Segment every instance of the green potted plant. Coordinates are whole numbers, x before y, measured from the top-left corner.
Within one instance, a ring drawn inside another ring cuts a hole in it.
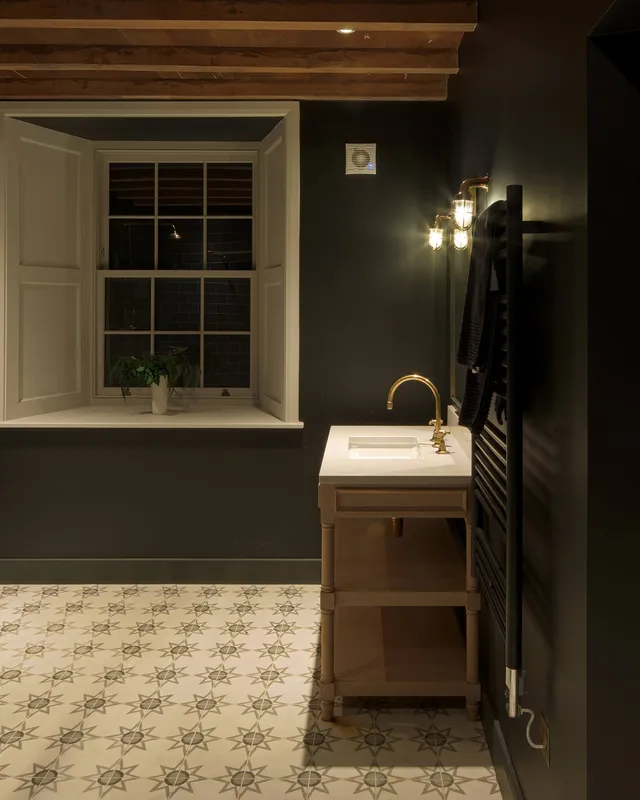
[[[166,414],[168,409],[168,399],[178,386],[189,386],[194,376],[194,368],[186,354],[186,348],[173,347],[165,354],[146,354],[141,357],[135,356],[119,357],[113,365],[111,372],[112,378],[120,387],[124,401],[131,393],[131,388],[142,385],[151,386],[152,414]]]

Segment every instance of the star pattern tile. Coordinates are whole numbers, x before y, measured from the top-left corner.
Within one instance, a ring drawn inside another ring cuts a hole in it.
[[[500,800],[501,794],[480,724],[468,723],[463,709],[438,707],[420,701],[411,707],[394,707],[393,701],[357,699],[340,709],[341,717],[334,725],[321,721],[319,693],[319,591],[317,586],[231,585],[36,585],[0,587],[0,797],[16,796],[17,800],[55,796],[70,800],[150,796],[162,799],[309,800],[360,798],[364,800],[459,800]]]

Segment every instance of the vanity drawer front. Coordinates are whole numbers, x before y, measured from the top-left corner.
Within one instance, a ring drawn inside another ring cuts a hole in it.
[[[378,489],[338,489],[336,491],[336,514],[342,516],[386,516],[407,517],[424,515],[453,517],[466,515],[467,507],[467,491],[463,489],[414,489],[400,490]]]

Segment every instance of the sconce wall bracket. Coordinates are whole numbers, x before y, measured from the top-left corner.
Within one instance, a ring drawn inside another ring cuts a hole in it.
[[[489,191],[489,176],[488,174],[482,177],[473,178],[464,180],[461,184],[456,199],[468,199],[471,195],[471,191],[481,189],[485,191]]]

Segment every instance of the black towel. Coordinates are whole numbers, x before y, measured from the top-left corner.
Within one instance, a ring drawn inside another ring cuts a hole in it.
[[[496,363],[494,357],[497,332],[498,296],[506,290],[505,245],[504,239],[506,207],[505,201],[498,201],[487,208],[478,218],[474,232],[466,297],[457,356],[457,362],[468,368],[459,420],[459,424],[466,426],[476,435],[480,433],[487,419],[496,383]]]
[[[502,257],[504,242],[506,203],[498,200],[479,215],[474,231],[465,303],[457,356],[458,363],[471,369],[484,367],[488,353],[489,340],[487,334],[491,318],[488,303],[494,269],[496,274],[496,281],[503,282],[504,273],[498,264]]]

